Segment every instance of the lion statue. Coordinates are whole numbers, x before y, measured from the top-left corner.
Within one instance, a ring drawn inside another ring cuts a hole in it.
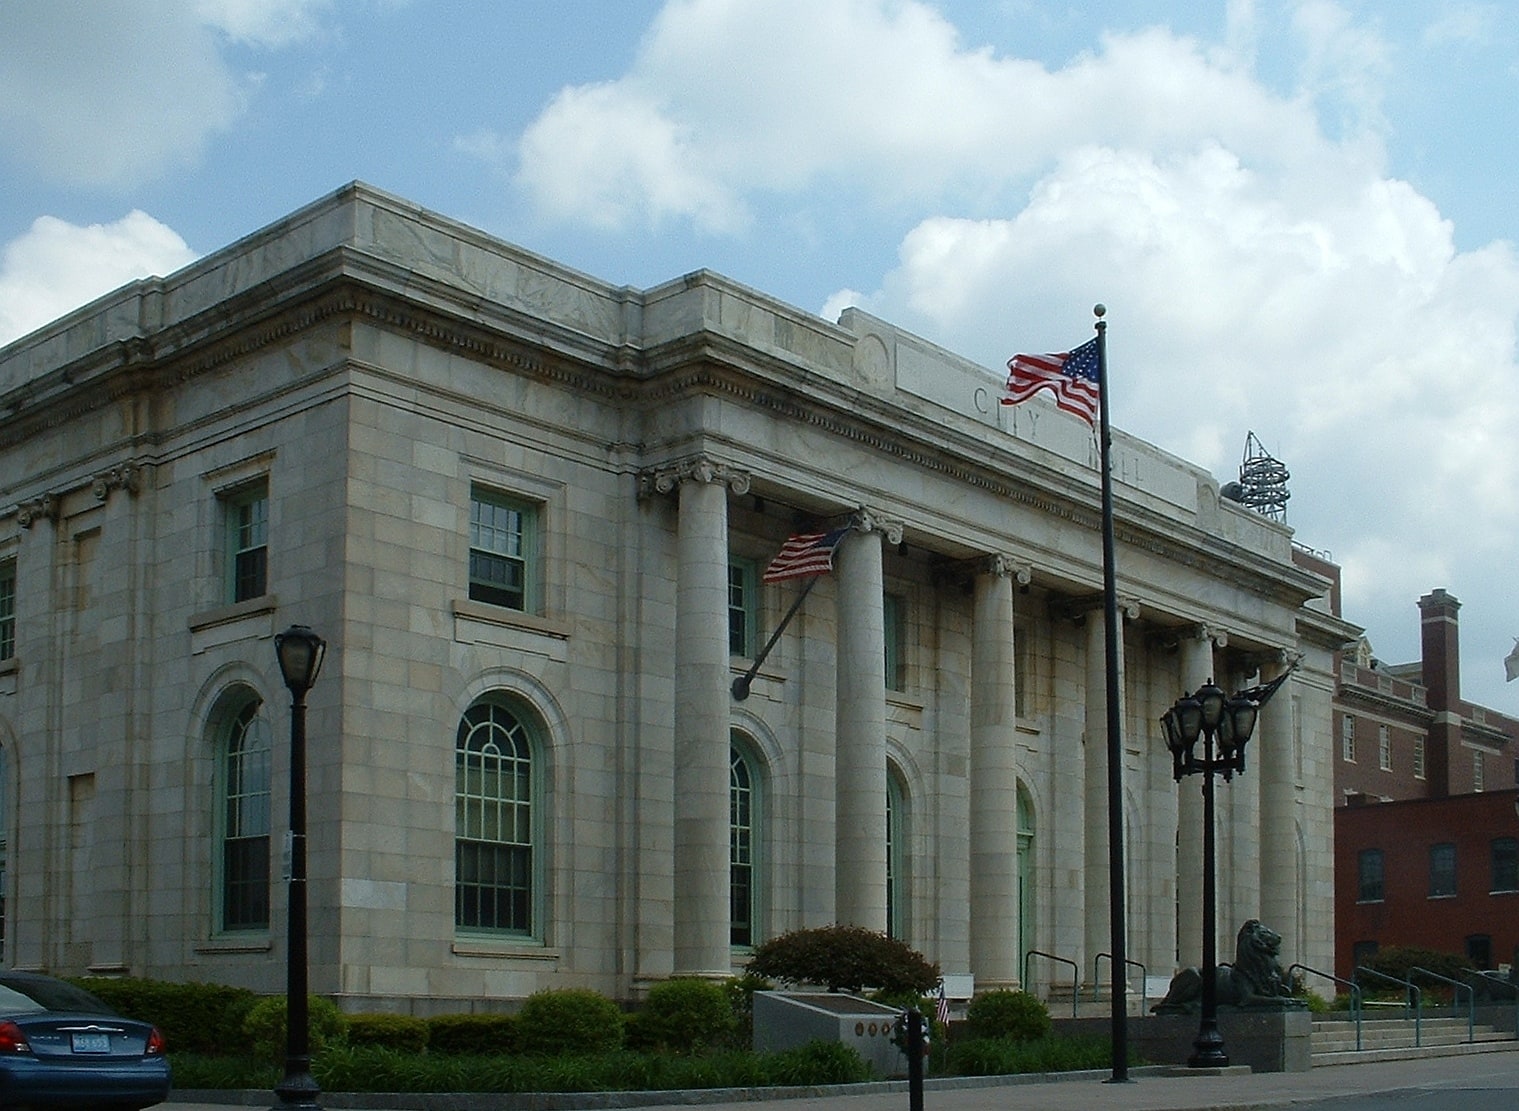
[[[1255,918],[1244,923],[1238,934],[1233,966],[1221,966],[1216,969],[1216,999],[1218,1006],[1237,1009],[1278,1010],[1300,1009],[1306,1006],[1306,1001],[1292,997],[1292,990],[1278,960],[1282,940],[1280,935]],[[1201,1007],[1202,976],[1198,968],[1187,968],[1176,974],[1164,999],[1151,1008],[1153,1013],[1196,1013]]]

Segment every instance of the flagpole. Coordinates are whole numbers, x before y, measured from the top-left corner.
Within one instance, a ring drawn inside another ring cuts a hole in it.
[[[1107,770],[1112,992],[1111,1032],[1112,1052],[1112,1073],[1109,1083],[1127,1082],[1127,971],[1123,835],[1124,831],[1122,787],[1123,756],[1119,667],[1119,622],[1116,585],[1108,379],[1107,375],[1105,306],[1098,304],[1093,310],[1096,320],[1098,363],[1102,546],[1103,557],[1107,728]]]
[[[745,701],[749,695],[753,679],[789,623],[821,576],[817,575],[810,578],[788,610],[749,669],[741,676],[735,678],[731,685],[731,695],[737,701]]]

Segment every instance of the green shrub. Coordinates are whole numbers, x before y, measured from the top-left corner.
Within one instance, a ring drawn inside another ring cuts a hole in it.
[[[428,1048],[435,1053],[451,1055],[476,1055],[514,1052],[517,1048],[517,1017],[509,1014],[446,1014],[431,1017],[427,1020],[429,1031]]]
[[[630,1047],[682,1054],[690,1054],[702,1049],[727,1043],[740,1024],[727,990],[718,982],[689,978],[680,978],[657,984],[651,988],[643,1009],[628,1018],[627,1033]]]
[[[1469,964],[1466,957],[1417,947],[1397,946],[1380,950],[1365,961],[1365,966],[1375,971],[1404,980],[1409,979],[1409,969],[1419,967],[1451,979],[1461,979],[1460,974]],[[1363,978],[1361,988],[1376,990],[1388,985],[1373,978]],[[1426,977],[1418,977],[1415,982],[1426,987],[1431,981]]]
[[[1090,1036],[1066,1037],[1049,1036],[1032,1042],[1016,1042],[1003,1038],[975,1038],[951,1045],[948,1056],[949,1074],[964,1076],[989,1076],[1101,1069],[1112,1065],[1112,1046],[1108,1038]],[[1130,1065],[1142,1063],[1132,1052],[1129,1058]]]
[[[606,1052],[619,1048],[623,1037],[623,1017],[615,1003],[594,991],[582,989],[550,989],[537,992],[527,998],[518,1016],[517,1046],[523,1053],[565,1055]]]
[[[995,1038],[1018,1042],[1036,1041],[1048,1035],[1052,1027],[1050,1016],[1044,1003],[1025,991],[995,990],[978,995],[970,1002],[966,1016],[975,1038]]]
[[[892,992],[926,992],[934,988],[939,978],[939,968],[900,940],[861,927],[836,925],[788,932],[766,941],[757,948],[746,969],[750,974],[795,984],[818,984],[830,990],[857,993],[869,988]]]
[[[287,999],[283,996],[262,998],[249,1010],[243,1025],[256,1057],[264,1060],[283,1061],[287,1048]],[[334,1003],[314,995],[308,997],[309,1051],[314,1055],[328,1047],[343,1044],[346,1032],[346,1020]]]
[[[872,1069],[854,1048],[839,1042],[813,1041],[798,1047],[768,1055],[766,1070],[769,1086],[784,1086],[860,1083],[872,1079]]]
[[[251,990],[199,982],[178,983],[140,978],[75,977],[71,982],[91,992],[125,1016],[154,1024],[164,1036],[170,1051],[213,1054],[248,1052],[251,1047],[243,1027],[246,1015],[258,998]]]
[[[413,1016],[387,1013],[355,1014],[347,1016],[347,1043],[352,1046],[371,1046],[416,1052],[426,1049],[429,1039],[429,1026],[425,1020]]]

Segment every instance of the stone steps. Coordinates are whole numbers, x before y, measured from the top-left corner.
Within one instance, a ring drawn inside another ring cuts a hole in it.
[[[1347,1020],[1313,1020],[1312,1059],[1315,1066],[1468,1054],[1512,1049],[1515,1041],[1513,1034],[1480,1024],[1469,1028],[1466,1018],[1435,1017],[1422,1019],[1416,1030],[1413,1018],[1363,1018],[1360,1046],[1357,1050],[1355,1022]]]

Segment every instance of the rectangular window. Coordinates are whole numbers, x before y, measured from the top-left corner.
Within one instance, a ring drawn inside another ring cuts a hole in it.
[[[261,480],[226,495],[223,500],[226,541],[227,597],[228,602],[238,602],[264,595],[267,591],[269,507],[267,481]]]
[[[1512,837],[1500,837],[1492,840],[1490,844],[1491,868],[1491,891],[1495,893],[1519,891],[1519,841]]]
[[[1384,885],[1383,852],[1378,849],[1367,849],[1360,852],[1358,858],[1358,902],[1381,902],[1384,898]]]
[[[1426,776],[1426,741],[1423,735],[1414,737],[1413,767],[1415,778],[1423,780]]]
[[[1355,718],[1351,715],[1345,715],[1342,719],[1342,761],[1347,762],[1355,762]]]
[[[902,595],[886,594],[883,598],[883,612],[885,655],[885,686],[889,691],[901,692],[906,690],[905,627],[906,600]]]
[[[757,649],[759,580],[757,566],[752,560],[732,560],[729,565],[728,613],[730,655],[753,659]]]
[[[1480,751],[1473,751],[1473,792],[1482,792],[1485,788],[1485,767],[1484,754]]]
[[[1384,724],[1378,726],[1378,745],[1379,769],[1386,771],[1391,770],[1392,764],[1390,730],[1388,726]]]
[[[1456,895],[1456,854],[1455,845],[1451,843],[1442,843],[1431,846],[1429,853],[1429,898],[1452,897]]]
[[[469,599],[525,612],[536,611],[536,558],[538,511],[536,505],[477,487],[471,490],[468,580]]]
[[[10,659],[15,656],[16,622],[16,561],[12,559],[0,561],[0,660]]]

